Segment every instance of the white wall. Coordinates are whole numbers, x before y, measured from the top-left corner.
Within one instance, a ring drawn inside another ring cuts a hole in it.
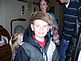
[[[17,18],[24,18],[27,19],[26,22],[23,21],[22,23],[20,23],[21,24],[26,28],[29,22],[29,16],[30,16],[30,14],[28,10],[28,4],[26,2],[21,2],[16,0],[0,0],[0,25],[3,25],[5,29],[6,28],[8,32],[10,33],[10,31],[11,29],[10,29],[10,22],[11,22],[11,20],[13,20],[13,19],[17,19]],[[25,10],[24,11],[25,11],[25,14],[24,15],[21,14],[21,9],[23,4],[25,6]],[[14,28],[15,24],[13,25]],[[18,23],[19,24],[19,23]]]

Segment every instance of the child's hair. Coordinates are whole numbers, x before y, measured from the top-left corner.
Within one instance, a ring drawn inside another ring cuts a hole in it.
[[[11,38],[9,43],[11,47],[12,51],[12,54],[16,52],[17,49],[23,40],[23,33],[15,33]]]
[[[45,13],[41,11],[37,11],[37,12],[32,13],[30,20],[30,21],[32,24],[34,20],[40,19],[46,22],[50,25],[52,25],[52,21],[49,15],[47,14],[49,13]]]

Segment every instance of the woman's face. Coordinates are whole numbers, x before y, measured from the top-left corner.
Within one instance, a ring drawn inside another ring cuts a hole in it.
[[[41,0],[40,5],[40,10],[44,12],[48,11],[47,10],[48,5],[47,4],[45,0]]]

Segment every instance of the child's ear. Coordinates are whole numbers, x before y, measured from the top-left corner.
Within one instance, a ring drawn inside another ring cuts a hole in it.
[[[34,31],[34,27],[33,26],[35,25],[31,24],[31,28],[33,32]]]

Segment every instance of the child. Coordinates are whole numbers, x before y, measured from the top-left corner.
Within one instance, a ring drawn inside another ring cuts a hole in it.
[[[23,33],[15,33],[11,38],[9,43],[11,47],[12,53],[12,61],[14,59],[16,52],[20,44],[21,46],[23,39]]]
[[[33,13],[31,17],[30,21],[32,32],[30,32],[28,33],[33,33],[26,38],[27,41],[22,44],[19,48],[15,57],[14,61],[59,61],[58,54],[57,49],[56,51],[56,46],[52,40],[50,39],[52,38],[48,38],[47,32],[48,34],[51,24],[52,24],[50,20],[50,16],[46,13],[41,12],[43,11],[40,11]],[[24,37],[26,37],[25,35]]]

